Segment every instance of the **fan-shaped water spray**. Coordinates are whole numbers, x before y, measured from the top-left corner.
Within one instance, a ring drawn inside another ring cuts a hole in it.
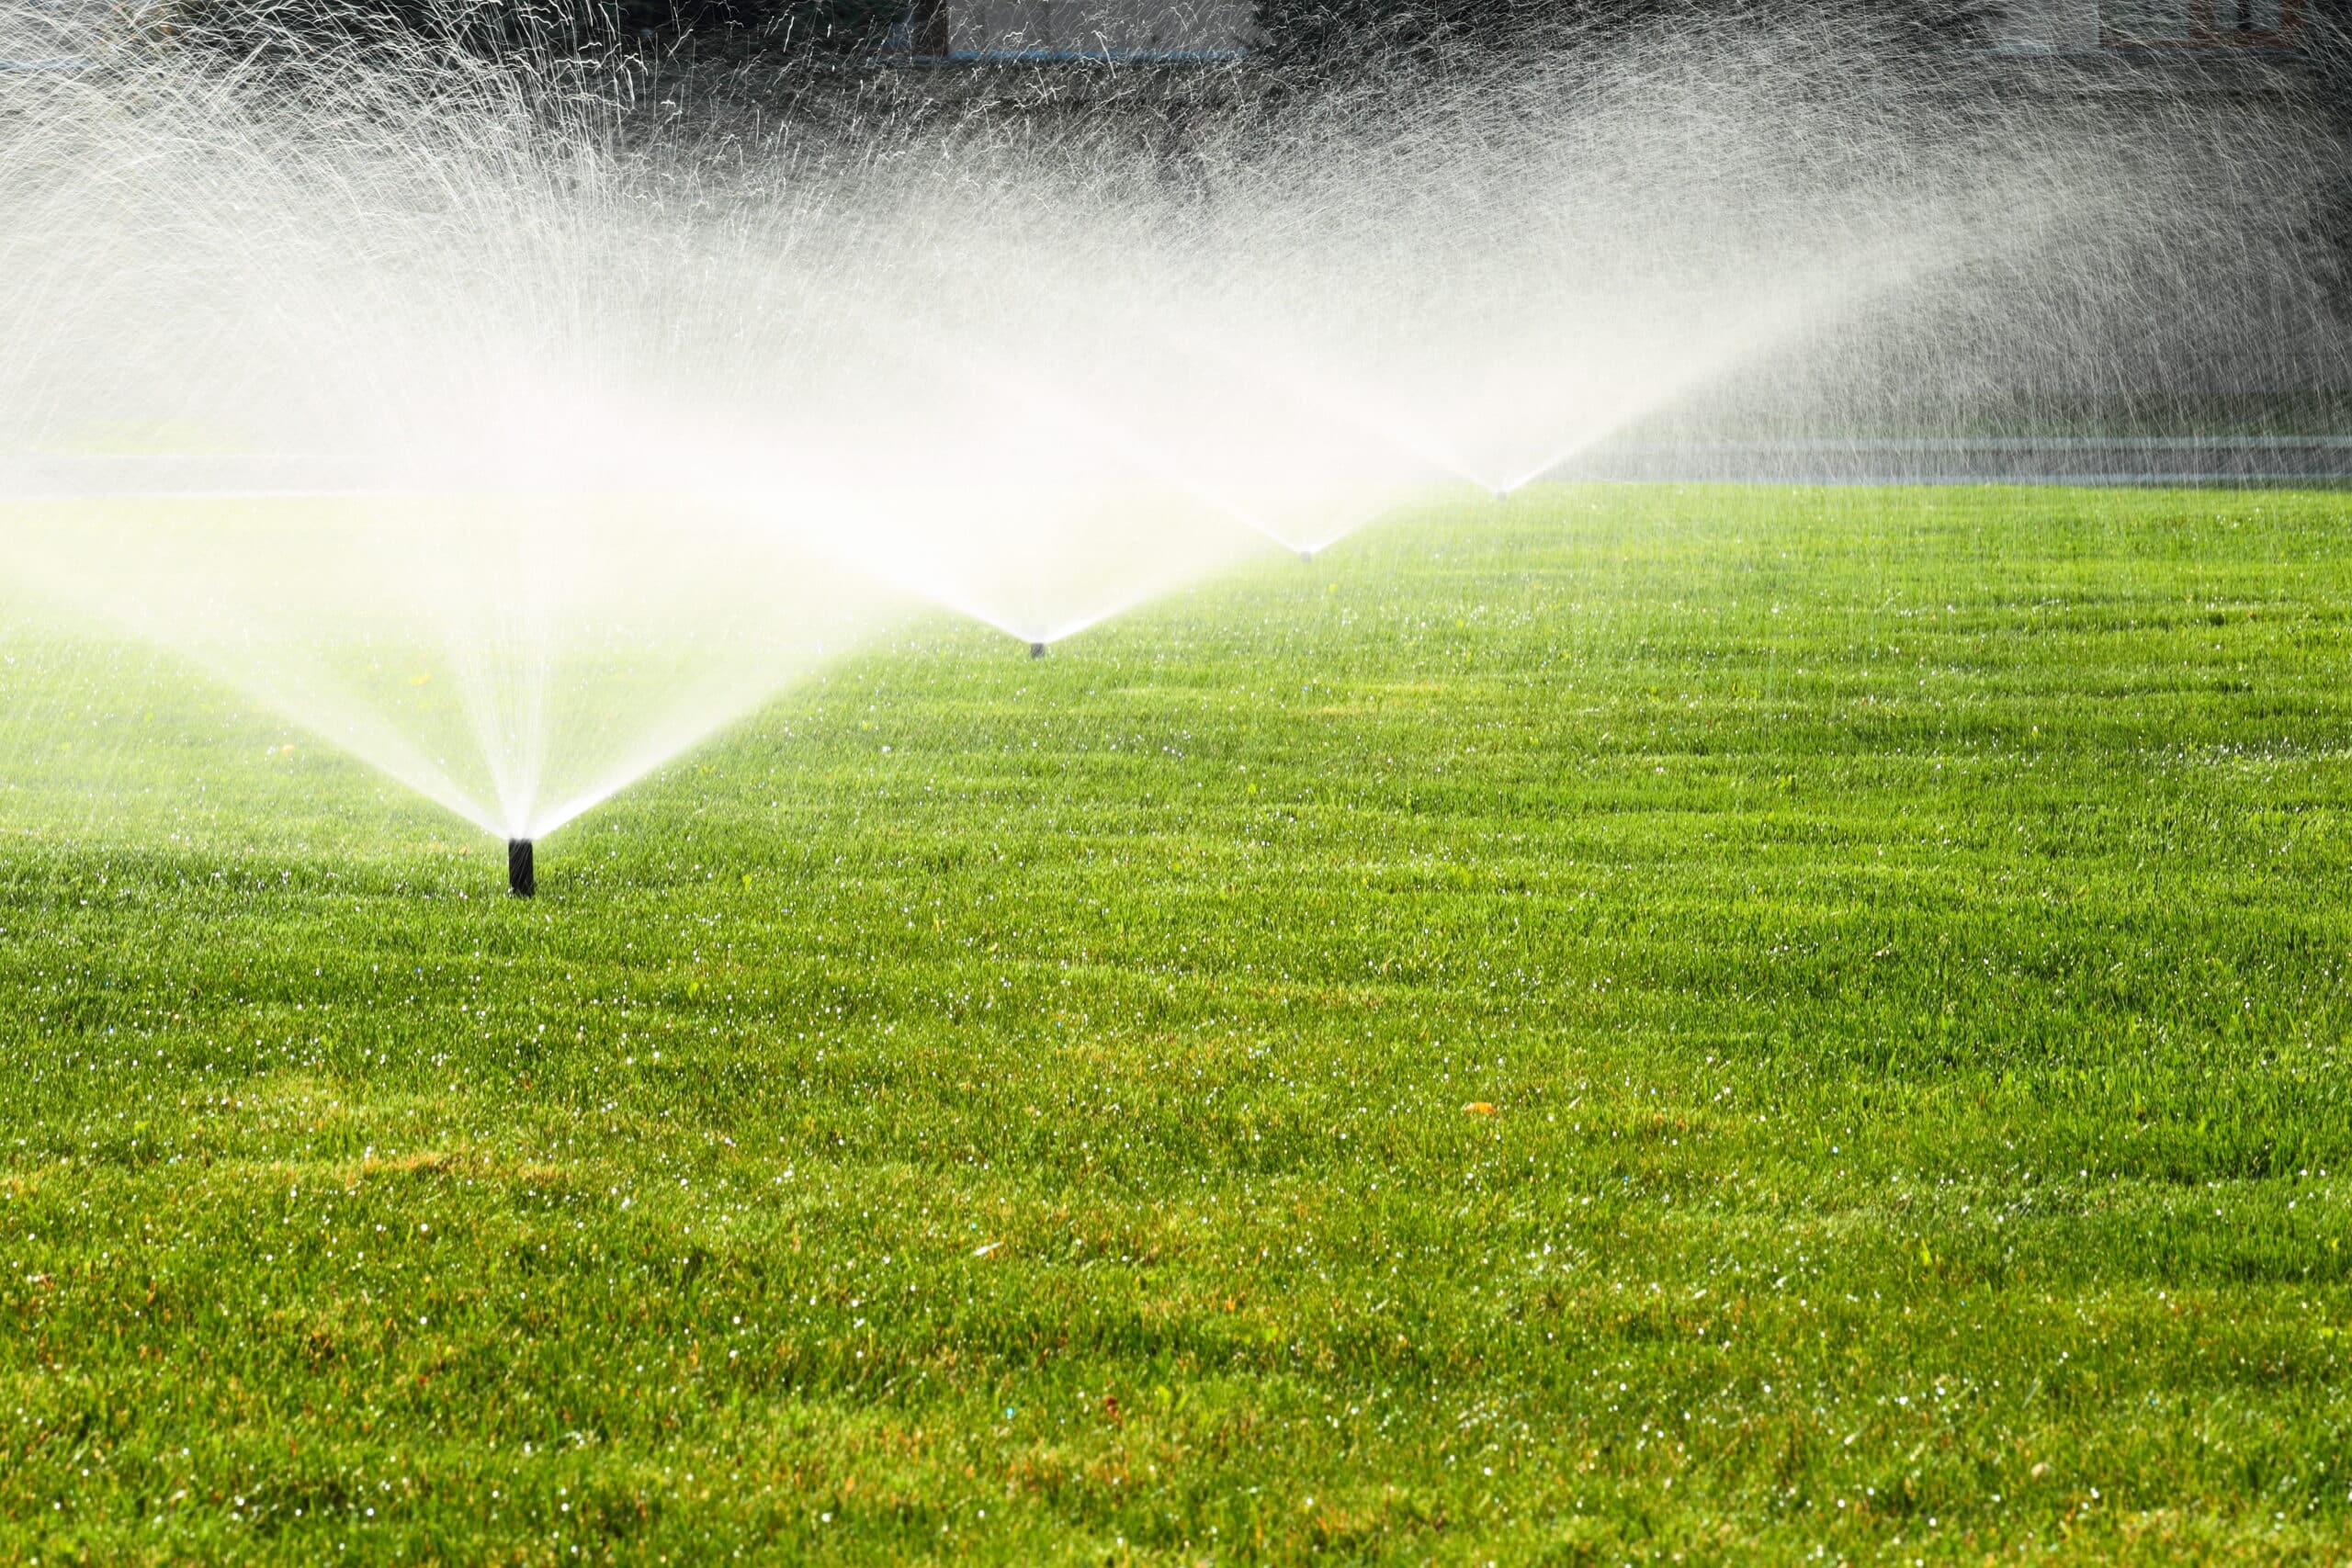
[[[532,888],[534,841],[924,603],[991,623],[1033,651],[1273,546],[1309,560],[1410,493],[1466,480],[1506,494],[1699,389],[1761,375],[1861,406],[1920,384],[1996,383],[2017,363],[2098,363],[2168,280],[2177,288],[2279,191],[2208,178],[2233,150],[2056,98],[1988,114],[1828,32],[1780,24],[1617,38],[1605,52],[1292,101],[1194,127],[1182,180],[1122,116],[930,115],[919,102],[752,122],[635,96],[632,78],[582,62],[297,32],[245,55],[117,39],[102,70],[15,79],[0,89],[0,565],[60,604],[173,649],[513,846],[515,891]],[[2238,347],[2281,333],[2247,317],[2211,328]],[[109,463],[58,455],[132,446]]]

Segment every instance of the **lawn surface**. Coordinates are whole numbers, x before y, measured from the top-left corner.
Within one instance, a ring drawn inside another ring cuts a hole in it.
[[[1279,559],[1073,640],[1040,664],[998,637],[943,622],[848,662],[540,846],[537,901],[503,898],[501,848],[155,657],[0,639],[0,1560],[137,1562],[1301,1561],[1930,1560],[2336,1562],[2352,1559],[2352,497],[2316,495],[1554,490],[1390,522],[1307,566]]]

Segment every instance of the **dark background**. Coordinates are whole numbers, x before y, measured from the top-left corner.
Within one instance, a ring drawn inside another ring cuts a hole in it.
[[[1908,36],[1922,45],[1981,43],[2000,0],[1882,0],[1839,6],[1757,0],[1259,0],[1256,12],[1271,63],[1387,60],[1444,53],[1569,47],[1611,29],[1686,21],[1697,27],[1731,18],[1762,21],[1838,7],[1890,38]],[[902,46],[926,0],[188,0],[177,9],[183,25],[225,34],[312,28],[351,30],[424,29],[463,32],[485,40],[531,35],[667,41],[724,33],[774,50],[862,51]],[[2352,13],[2352,0],[2305,0],[2313,39],[2335,32]]]
[[[546,44],[662,51],[695,45],[777,58],[901,53],[936,34],[922,25],[938,0],[181,0],[170,12],[181,32],[249,49],[311,33],[346,38],[428,32],[488,48],[508,47],[519,39]],[[1252,64],[1274,76],[1412,66],[1484,55],[1569,51],[1605,44],[1609,35],[1638,28],[1761,24],[1831,12],[1887,48],[1972,48],[1989,43],[2001,0],[1258,0],[1256,14],[1262,41]],[[2306,0],[2298,67],[2320,84],[2325,107],[2352,127],[2352,0]]]

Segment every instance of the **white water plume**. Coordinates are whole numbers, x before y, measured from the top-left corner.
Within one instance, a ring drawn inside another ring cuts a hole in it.
[[[539,838],[751,708],[785,682],[872,628],[885,610],[864,582],[779,553],[757,535],[679,513],[674,499],[546,496],[401,497],[60,502],[12,507],[6,528],[10,561],[25,580],[61,602],[96,608],[107,623],[166,647],[461,817],[503,838]]]
[[[938,116],[902,94],[759,124],[660,102],[571,62],[293,35],[246,57],[117,39],[100,71],[0,79],[0,486],[8,454],[132,453],[318,478],[207,498],[16,463],[21,502],[0,513],[0,566],[89,617],[166,645],[491,832],[544,834],[924,601],[1046,644],[1271,547],[1318,552],[1430,483],[1510,491],[1703,388],[1766,373],[1782,389],[1836,383],[1848,408],[2002,376],[2036,353],[2072,367],[2120,354],[2126,331],[2290,175],[2213,179],[2246,160],[2153,112],[2120,129],[2072,104],[1988,112],[1794,24],[1620,38],[1598,56],[1330,96],[1194,128],[1178,169],[1127,113]],[[2239,347],[2285,336],[2275,321],[2215,328]]]

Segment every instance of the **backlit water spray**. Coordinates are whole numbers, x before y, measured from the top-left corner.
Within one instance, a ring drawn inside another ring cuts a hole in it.
[[[1276,550],[1310,559],[1408,497],[1464,486],[1508,494],[1665,409],[1743,383],[1767,405],[1883,412],[1917,391],[2110,362],[2172,291],[2278,240],[2247,216],[2293,209],[2292,159],[2262,163],[2146,110],[2124,127],[2064,96],[1991,111],[1830,32],[1780,27],[1617,38],[1605,50],[1296,97],[1196,128],[1179,178],[1132,115],[938,114],[906,85],[756,118],[605,61],[292,31],[238,53],[129,33],[89,41],[93,68],[0,80],[0,572],[88,625],[149,638],[507,843],[512,890],[535,892],[537,840],[927,604],[997,626],[1032,654],[1177,587]],[[2292,291],[2198,316],[2208,357],[2312,340],[2318,306]]]

